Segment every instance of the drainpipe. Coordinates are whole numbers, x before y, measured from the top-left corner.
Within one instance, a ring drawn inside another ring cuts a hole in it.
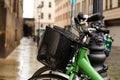
[[[70,31],[73,32],[73,28],[71,27],[74,27],[75,22],[74,24],[75,11],[75,6],[76,0],[71,0],[71,26]]]

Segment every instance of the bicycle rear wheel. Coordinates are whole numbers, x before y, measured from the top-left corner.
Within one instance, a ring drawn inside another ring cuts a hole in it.
[[[48,74],[52,71],[55,71],[51,68],[46,66],[42,66],[44,67],[38,69],[33,75],[32,77],[36,77],[39,76],[43,74]],[[62,72],[63,71],[57,70],[58,71]]]
[[[31,79],[28,80],[67,80],[67,79],[61,76],[52,74],[43,74],[37,77],[35,77]]]
[[[39,69],[34,73],[32,77],[35,77],[45,73],[45,74],[50,72],[52,69],[50,67],[44,66],[43,67]]]

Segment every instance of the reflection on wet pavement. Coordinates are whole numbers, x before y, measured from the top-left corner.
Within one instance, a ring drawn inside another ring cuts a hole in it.
[[[21,44],[5,59],[1,59],[0,57],[0,80],[26,80],[31,77],[34,72],[43,65],[36,60],[37,50],[35,43],[31,40],[33,39],[24,38],[21,40]]]
[[[120,80],[120,47],[113,47],[111,51],[110,55],[106,61],[106,62],[108,65],[108,73],[110,76],[111,80]]]

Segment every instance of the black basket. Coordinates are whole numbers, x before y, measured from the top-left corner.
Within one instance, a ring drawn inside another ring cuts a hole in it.
[[[51,27],[46,27],[46,29],[40,40],[40,42],[38,50],[38,55],[37,57],[38,61],[42,62],[43,64],[48,66],[52,68],[61,69],[65,69],[66,65],[70,59],[73,55],[75,51],[75,41],[77,37],[77,36],[70,32],[58,27],[50,28]]]

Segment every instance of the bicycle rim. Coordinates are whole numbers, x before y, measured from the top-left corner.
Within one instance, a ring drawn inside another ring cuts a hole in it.
[[[37,77],[35,77],[29,80],[67,80],[67,79],[61,76],[52,74],[43,74]]]

